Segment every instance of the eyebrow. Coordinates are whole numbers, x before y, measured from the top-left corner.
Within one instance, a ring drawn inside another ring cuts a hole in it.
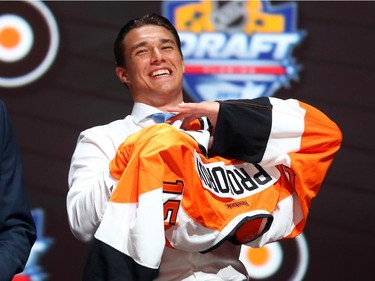
[[[142,47],[146,45],[147,45],[148,41],[143,41],[131,47],[130,51],[131,53],[138,48]],[[176,44],[175,40],[167,38],[162,38],[158,41],[162,44],[169,43],[174,43],[172,44],[177,45],[177,42]]]

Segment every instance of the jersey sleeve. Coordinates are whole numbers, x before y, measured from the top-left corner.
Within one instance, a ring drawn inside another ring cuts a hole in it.
[[[240,159],[247,162],[254,163],[259,163],[263,156],[267,147],[267,142],[271,131],[272,121],[272,105],[267,97],[251,100],[235,100],[221,101],[217,122],[214,135],[214,140],[211,148],[209,152],[210,156],[218,155],[223,157],[230,158]]]

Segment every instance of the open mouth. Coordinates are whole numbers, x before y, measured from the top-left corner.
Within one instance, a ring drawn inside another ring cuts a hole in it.
[[[151,73],[150,76],[153,77],[157,77],[166,76],[171,74],[171,71],[167,69],[161,69],[157,70]]]

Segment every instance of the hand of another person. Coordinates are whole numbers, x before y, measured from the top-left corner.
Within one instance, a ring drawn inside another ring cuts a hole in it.
[[[175,107],[169,107],[167,110],[170,112],[174,112],[178,114],[167,121],[168,123],[172,123],[177,120],[182,120],[181,128],[186,130],[190,122],[200,117],[204,116],[208,118],[212,125],[214,132],[216,124],[220,105],[218,102],[206,101],[198,103],[182,103]]]

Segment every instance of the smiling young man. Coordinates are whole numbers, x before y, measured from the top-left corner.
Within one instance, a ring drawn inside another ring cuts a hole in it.
[[[296,237],[303,230],[312,198],[316,196],[326,172],[341,144],[341,133],[335,123],[317,109],[293,99],[262,98],[251,100],[237,100],[195,103],[183,103],[182,84],[184,65],[180,41],[176,30],[166,18],[154,13],[129,22],[122,28],[115,42],[116,73],[121,82],[127,86],[134,100],[133,112],[124,119],[85,130],[80,134],[72,159],[69,174],[69,191],[67,197],[67,208],[70,227],[77,239],[92,242],[86,263],[83,280],[97,281],[114,280],[205,281],[243,281],[249,278],[245,268],[239,259],[240,240],[256,248],[280,239]],[[173,184],[181,181],[164,181],[154,189],[148,190],[150,183],[164,173],[163,164],[172,163],[168,168],[171,172],[181,171],[182,189],[177,194]],[[213,217],[221,211],[214,207],[222,203],[225,211],[236,212],[235,222],[216,225],[227,212],[217,220]],[[151,114],[168,112],[177,113],[165,124],[156,124]],[[170,225],[170,209],[186,215],[176,223]],[[242,216],[241,209],[259,205],[262,210],[252,210],[256,215]],[[207,203],[214,198],[214,205],[202,204],[200,200],[208,194]],[[187,206],[181,198],[193,190]],[[268,195],[258,200],[263,191],[273,195],[271,201]],[[225,181],[213,172],[228,176]],[[205,247],[199,246],[203,239],[207,242]],[[211,238],[221,236],[218,243]],[[154,217],[161,219],[161,223],[154,221]],[[201,142],[200,136],[209,136]],[[139,188],[147,191],[138,194]],[[197,135],[190,132],[198,129]],[[201,117],[200,122],[192,122]],[[141,187],[136,182],[145,183]]]
[[[91,241],[100,223],[107,204],[115,188],[118,181],[110,175],[109,166],[110,161],[115,157],[117,149],[129,136],[148,126],[156,123],[148,116],[155,113],[166,112],[168,108],[176,107],[183,102],[182,85],[184,66],[180,40],[176,30],[166,18],[155,14],[151,14],[129,22],[121,29],[115,42],[114,51],[117,64],[116,73],[121,82],[127,85],[134,101],[132,113],[122,120],[118,120],[103,126],[94,127],[84,131],[80,134],[75,151],[72,158],[69,174],[69,191],[67,197],[67,208],[69,221],[71,229],[76,238],[83,241]],[[198,280],[225,280],[217,276],[232,276],[232,280],[247,280],[246,271],[243,265],[238,259],[240,248],[226,241],[221,247],[206,254],[195,252],[188,252],[165,248],[162,264],[156,280]],[[150,276],[147,269],[141,268],[145,275],[131,278],[127,271],[133,271],[123,267],[109,266],[105,268],[97,262],[99,258],[93,255],[98,252],[110,252],[108,258],[113,266],[116,260],[125,260],[119,253],[113,252],[110,248],[98,243],[95,239],[92,248],[101,247],[99,251],[91,249],[85,269],[84,280],[147,280],[145,276]],[[178,128],[182,122],[178,120],[172,125]],[[217,110],[216,103],[209,109]],[[206,111],[204,106],[198,113],[202,113]],[[131,267],[143,267],[133,263]]]
[[[118,65],[116,69],[116,73],[120,80],[128,86],[133,98],[134,102],[142,103],[154,106],[163,111],[169,106],[178,104],[182,102],[182,84],[184,65],[180,45],[179,38],[164,27],[152,24],[147,24],[130,30],[123,39],[121,33],[116,45],[122,44],[123,47],[121,56],[118,56]]]

